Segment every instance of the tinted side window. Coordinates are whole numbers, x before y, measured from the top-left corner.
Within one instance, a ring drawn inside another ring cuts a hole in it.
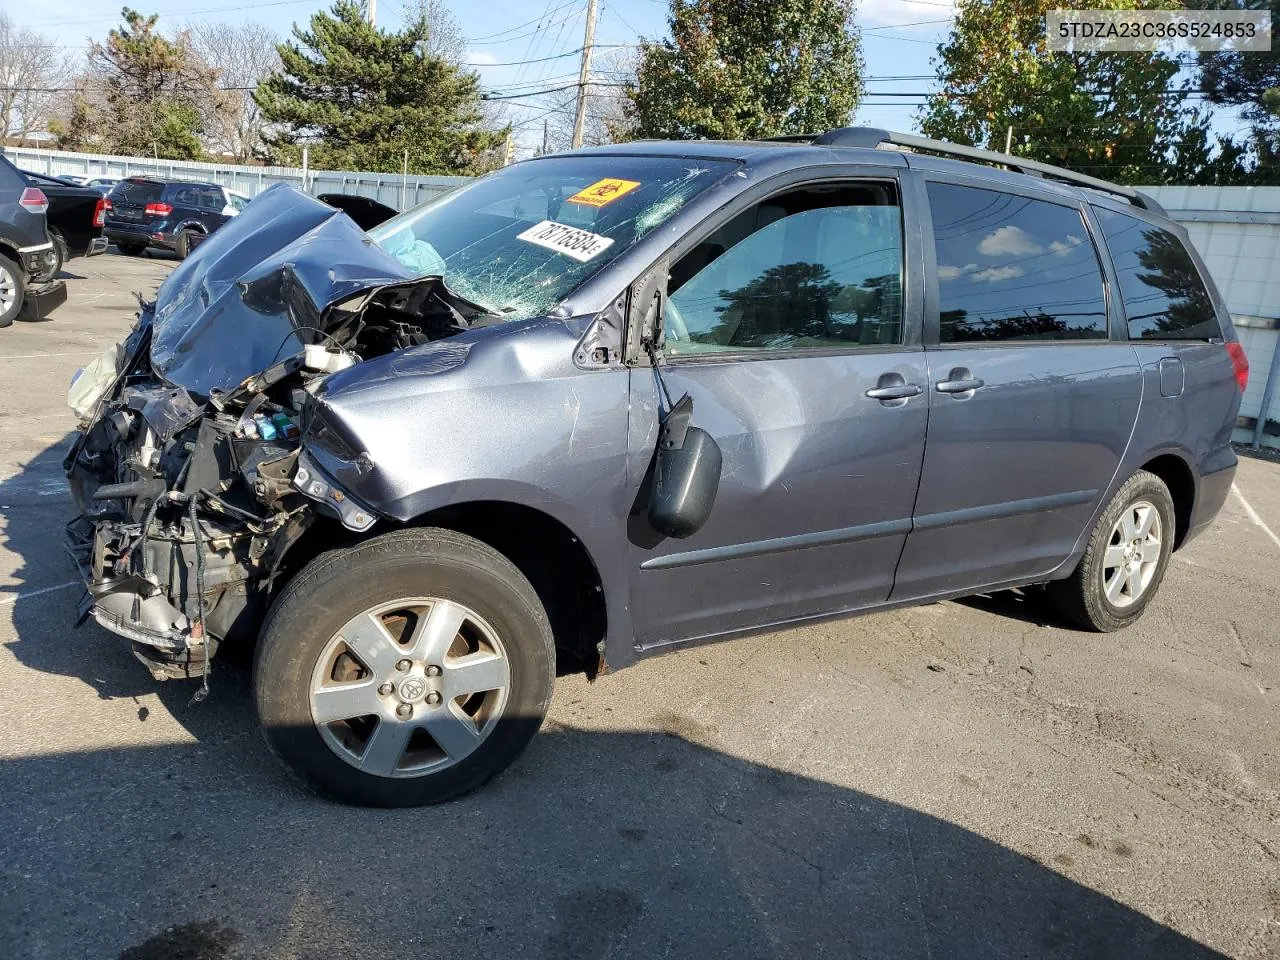
[[[933,182],[927,184],[936,246],[941,342],[1101,339],[1108,337],[1103,276],[1097,255],[1079,211],[1066,206],[986,189]]]
[[[176,206],[194,208],[199,206],[197,189],[189,187],[175,188],[172,194],[171,203]]]
[[[868,183],[801,190],[769,199],[745,211],[709,236],[672,267],[665,323],[668,355],[809,349],[900,343],[901,335],[902,217],[893,186]]]
[[[1195,265],[1180,239],[1172,233],[1133,217],[1100,208],[1095,208],[1114,263],[1126,313],[1130,339],[1208,339],[1222,336],[1212,301]]]

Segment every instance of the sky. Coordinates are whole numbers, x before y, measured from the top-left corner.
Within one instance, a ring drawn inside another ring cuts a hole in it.
[[[585,22],[586,0],[444,0],[468,39],[467,60],[480,75],[482,88],[497,93],[518,94],[576,83]],[[935,89],[930,59],[947,32],[954,12],[952,0],[862,0],[856,19],[862,30],[867,94],[854,122],[903,131],[914,130],[918,98],[893,95]],[[240,22],[248,18],[263,21],[284,37],[295,23],[305,23],[312,13],[328,7],[331,0],[267,0],[257,3],[229,0],[131,0],[130,5],[145,13],[160,13],[160,28],[168,33],[200,20]],[[69,50],[82,49],[90,38],[98,39],[119,22],[121,0],[45,0],[7,11],[19,25],[33,28]],[[636,44],[641,38],[656,39],[666,35],[667,0],[599,0],[597,30],[598,58]],[[546,105],[508,99],[508,118],[516,124],[519,154],[531,152],[541,135],[540,113]],[[377,19],[380,26],[397,27],[404,21],[404,0],[377,0]]]

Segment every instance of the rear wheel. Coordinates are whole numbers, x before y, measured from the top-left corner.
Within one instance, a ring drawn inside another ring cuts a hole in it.
[[[254,688],[259,716],[269,745],[293,772],[322,795],[347,803],[377,806],[414,806],[447,800],[476,788],[509,765],[535,734],[548,707],[554,676],[554,646],[548,620],[529,581],[507,559],[481,542],[444,529],[401,530],[319,557],[300,572],[274,604],[260,638],[254,666]]]
[[[1172,551],[1176,517],[1171,496],[1164,482],[1149,472],[1139,471],[1121,487],[1098,519],[1079,565],[1069,578],[1047,584],[1047,594],[1064,617],[1083,628],[1103,632],[1118,630],[1137,620],[1154,597],[1162,581]]]
[[[49,232],[50,239],[54,246],[56,257],[56,264],[55,268],[52,272],[51,276],[55,277],[62,269],[69,257],[69,249],[65,240],[59,231],[55,229],[50,229]]]
[[[176,239],[175,246],[175,252],[180,260],[185,260],[189,255],[191,251],[191,238],[194,231],[187,229],[180,231]]]
[[[117,243],[116,246],[120,253],[129,256],[137,256],[145,249],[144,245],[132,243]]]
[[[25,292],[25,280],[23,271],[15,262],[4,255],[0,253],[0,328],[10,326],[22,308]]]

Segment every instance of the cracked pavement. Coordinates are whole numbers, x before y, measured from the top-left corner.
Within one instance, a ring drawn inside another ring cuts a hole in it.
[[[769,957],[1272,957],[1280,955],[1280,778],[1277,701],[1280,696],[1280,544],[1261,525],[1280,531],[1280,464],[1245,459],[1220,521],[1174,560],[1158,600],[1139,624],[1117,635],[1084,634],[1060,627],[1032,597],[1008,593],[828,623],[670,654],[600,680],[561,679],[545,730],[513,769],[478,794],[443,807],[404,811],[347,810],[306,796],[273,763],[251,719],[246,668],[229,663],[213,675],[211,701],[191,704],[192,685],[153,682],[122,643],[94,626],[71,630],[77,590],[57,536],[70,511],[58,465],[72,420],[62,401],[70,373],[124,333],[132,318],[132,290],[149,293],[173,262],[112,254],[71,265],[70,300],[49,323],[0,330],[0,810],[0,954],[12,958],[395,958],[482,954],[536,958]]]

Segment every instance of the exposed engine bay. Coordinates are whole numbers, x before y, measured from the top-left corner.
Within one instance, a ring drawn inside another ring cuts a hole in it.
[[[131,335],[80,373],[68,398],[82,425],[64,464],[80,514],[67,527],[68,545],[88,588],[79,615],[131,640],[134,652],[157,678],[205,676],[221,642],[256,631],[289,548],[318,520],[362,532],[376,523],[376,513],[344,493],[309,460],[304,447],[327,429],[313,416],[315,393],[326,378],[368,359],[447,337],[493,319],[479,307],[453,294],[439,277],[414,278],[375,246],[343,215],[298,194],[272,190],[226,230],[214,235],[162,285],[156,301],[143,302]],[[212,314],[218,317],[216,330],[201,323]]]

